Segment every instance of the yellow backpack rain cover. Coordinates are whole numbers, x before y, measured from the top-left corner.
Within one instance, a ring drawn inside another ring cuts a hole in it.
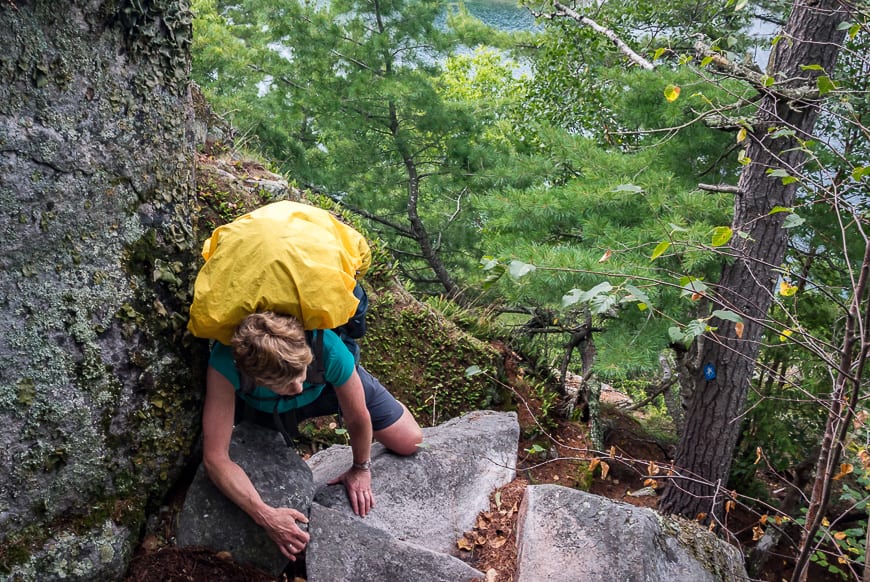
[[[359,300],[352,294],[357,280],[369,268],[371,256],[368,244],[361,234],[338,220],[327,211],[301,203],[281,201],[260,208],[216,229],[205,242],[202,253],[205,262],[196,279],[188,329],[197,337],[215,339],[228,346],[236,326],[249,314],[268,310],[296,316],[306,329],[330,329],[344,324],[354,315]]]

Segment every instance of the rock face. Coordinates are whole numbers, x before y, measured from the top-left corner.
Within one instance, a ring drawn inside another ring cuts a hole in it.
[[[195,437],[199,395],[193,353],[179,341],[186,318],[189,272],[196,269],[196,245],[189,221],[193,179],[193,145],[189,137],[188,69],[192,19],[185,0],[58,2],[37,0],[0,3],[0,38],[4,39],[0,67],[0,323],[0,522],[0,575],[19,580],[107,580],[121,578],[148,505],[159,500],[178,474]]]
[[[346,512],[327,508],[315,503],[311,510],[311,541],[308,548],[308,582],[368,582],[399,581],[454,582],[483,579],[481,573],[460,560],[398,539],[377,528],[366,525],[365,520],[353,519]]]
[[[277,432],[241,424],[234,431],[230,454],[250,475],[259,492],[270,504],[292,506],[308,515],[311,538],[305,554],[308,582],[445,581],[483,580],[483,574],[455,557],[456,540],[474,527],[478,513],[489,509],[489,493],[513,480],[519,429],[515,413],[473,412],[424,431],[422,450],[410,457],[395,456],[376,443],[372,450],[372,486],[377,504],[364,519],[351,511],[343,486],[325,484],[346,470],[352,461],[350,447],[334,446],[313,456],[306,465],[286,447]],[[732,582],[748,580],[738,551],[691,522],[661,516],[655,512],[561,486],[529,486],[519,512],[517,580],[528,582]],[[201,470],[187,495],[179,520],[178,545],[203,545],[218,551],[229,551],[237,562],[252,564],[277,576],[288,563],[258,526],[219,493]]]
[[[748,579],[738,549],[721,541],[713,534],[689,522],[661,516],[653,511],[560,486],[541,485],[528,487],[519,514],[517,579],[521,582],[609,582],[616,580],[627,582],[734,582]]]
[[[425,428],[423,445],[418,453],[409,459],[389,454],[380,444],[373,448],[373,489],[377,505],[364,520],[366,524],[389,533],[395,537],[438,552],[449,553],[455,551],[457,538],[474,526],[478,512],[489,509],[489,493],[514,479],[519,427],[514,413],[474,412],[432,428]],[[351,463],[350,447],[333,447],[309,459],[318,490],[314,501],[324,506],[341,509],[344,514],[353,515],[343,487],[339,485],[326,487],[325,483],[345,470]]]
[[[218,551],[228,551],[237,562],[251,564],[277,577],[287,565],[287,560],[263,530],[252,519],[216,489],[201,464],[186,497],[179,519],[176,542],[181,546],[202,545]],[[314,494],[314,485],[310,468],[294,451],[286,446],[280,434],[275,431],[249,424],[243,424],[235,427],[230,448],[230,457],[238,463],[247,474],[265,502],[274,507],[292,507],[306,513]]]
[[[454,551],[456,539],[474,524],[478,512],[489,507],[489,492],[513,480],[519,429],[515,413],[476,412],[425,430],[422,450],[410,457],[395,456],[376,443],[372,451],[373,491],[377,505],[366,518],[357,517],[350,508],[343,486],[325,486],[326,481],[342,473],[351,465],[350,447],[332,447],[309,460],[314,475],[301,463],[284,445],[278,433],[244,425],[235,427],[230,456],[248,471],[261,495],[271,504],[288,505],[310,515],[309,530],[312,537],[305,555],[309,582],[405,580],[448,581],[469,580],[483,575],[449,554]],[[178,545],[204,545],[218,551],[229,550],[236,561],[250,563],[277,575],[287,563],[257,526],[218,492],[201,470],[189,491],[179,520]],[[320,489],[311,502],[315,487]]]

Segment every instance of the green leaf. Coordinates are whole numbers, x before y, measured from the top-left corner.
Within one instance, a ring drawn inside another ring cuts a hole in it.
[[[692,339],[696,337],[701,335],[710,329],[704,320],[700,319],[695,319],[690,322],[686,327],[685,332],[685,339]]]
[[[661,256],[662,254],[666,252],[671,245],[671,241],[662,241],[655,247],[649,260],[654,260]]]
[[[481,258],[480,263],[481,268],[485,271],[489,270],[499,265],[498,259],[489,256],[485,256]]]
[[[745,166],[746,165],[750,164],[752,160],[748,157],[746,155],[746,151],[745,149],[739,151],[737,160],[740,164]]]
[[[671,228],[672,232],[688,232],[688,229],[680,226],[673,223],[669,223],[668,226]]]
[[[465,378],[469,378],[479,374],[484,371],[477,365],[473,365],[465,369]]]
[[[736,323],[742,323],[743,321],[742,317],[732,311],[728,310],[714,310],[711,316],[721,319],[729,321]]]
[[[504,275],[507,270],[505,266],[501,264],[497,264],[490,272],[485,278],[482,284],[483,288],[487,289],[491,287]]]
[[[617,297],[614,295],[603,295],[599,294],[599,295],[592,297],[590,302],[591,308],[593,314],[600,314],[605,313],[611,309],[617,302]]]
[[[633,184],[622,184],[613,188],[612,192],[622,192],[641,193],[644,191],[643,188]]]
[[[749,0],[738,0],[738,1],[735,7],[735,11],[739,11],[743,9],[747,5],[748,1]]]
[[[700,64],[701,67],[705,67],[710,64],[713,60],[713,56],[708,56],[703,59],[702,60]]]
[[[789,229],[794,228],[801,225],[805,222],[805,219],[793,213],[788,215],[783,223],[782,227],[785,229]]]
[[[768,75],[764,75],[762,78],[762,86],[766,88],[771,87],[775,82],[775,78],[772,76]]]
[[[793,212],[793,208],[780,206],[774,206],[768,214],[768,215],[772,215],[781,212]]]
[[[685,335],[680,328],[676,327],[669,327],[668,332],[669,339],[673,342],[681,342],[685,339]]]
[[[575,289],[570,290],[567,294],[563,295],[562,300],[562,307],[565,308],[575,304],[581,301],[586,295],[584,291],[580,289]]]
[[[823,67],[820,66],[822,65],[815,64],[812,64],[808,65],[802,65],[799,67],[803,70],[820,71],[824,71]]]
[[[587,292],[587,296],[586,300],[590,300],[602,293],[607,293],[611,291],[614,287],[607,281],[598,284],[592,288]]]
[[[712,246],[717,247],[727,244],[733,236],[733,232],[731,228],[727,226],[714,227],[711,242]]]
[[[824,96],[838,88],[837,84],[827,76],[819,76],[817,79],[817,87],[818,87],[820,96]]]
[[[673,102],[679,98],[680,92],[680,87],[672,84],[668,84],[664,89],[664,93],[665,99],[669,102]]]
[[[780,128],[776,130],[771,133],[771,138],[775,139],[783,137],[791,137],[795,135],[795,131],[791,129]]]
[[[512,279],[517,280],[535,271],[536,267],[533,265],[516,260],[512,260],[508,267],[508,271],[509,275]]]
[[[786,170],[782,169],[768,169],[766,173],[772,177],[777,177],[781,178],[782,184],[785,185],[796,182],[798,179],[790,175]]]
[[[682,291],[681,296],[705,293],[708,289],[708,286],[698,279],[686,278],[681,278]]]
[[[624,286],[634,299],[640,302],[639,309],[644,310],[653,304],[647,294],[637,287],[631,284],[627,284]]]
[[[667,49],[663,47],[659,47],[654,53],[653,57],[653,61],[657,60],[665,53]]]
[[[854,168],[851,175],[854,181],[859,181],[865,176],[870,175],[870,166],[859,166]]]

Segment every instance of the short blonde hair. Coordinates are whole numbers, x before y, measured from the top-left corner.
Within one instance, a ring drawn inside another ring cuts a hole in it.
[[[269,387],[280,386],[304,376],[307,367],[314,358],[307,344],[302,324],[294,317],[268,311],[249,315],[236,328],[231,341],[232,352],[238,368],[253,379],[257,384]]]

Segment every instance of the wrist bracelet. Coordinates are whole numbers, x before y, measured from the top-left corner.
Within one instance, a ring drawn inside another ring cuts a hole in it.
[[[362,463],[353,463],[352,466],[355,469],[365,471],[370,471],[371,469],[371,460],[369,459]]]

